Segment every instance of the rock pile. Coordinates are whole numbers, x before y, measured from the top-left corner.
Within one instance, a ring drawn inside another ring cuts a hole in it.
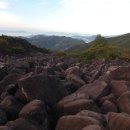
[[[130,130],[130,67],[129,63],[126,63],[121,61],[115,60],[111,62],[100,61],[96,61],[91,64],[86,64],[76,63],[75,59],[70,59],[63,57],[58,57],[48,54],[40,54],[30,57],[10,59],[9,62],[5,63],[1,59],[0,76],[0,130],[67,130]]]

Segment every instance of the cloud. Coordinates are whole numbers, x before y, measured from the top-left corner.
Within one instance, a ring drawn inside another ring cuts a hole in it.
[[[24,23],[22,22],[22,18],[19,17],[11,13],[4,11],[0,11],[0,19],[1,17],[0,22],[0,28],[10,28],[17,29],[15,28],[21,29],[29,27],[30,26],[28,26]]]
[[[70,32],[90,33],[94,33],[95,34],[99,33],[104,34],[119,34],[120,32],[124,33],[129,32],[130,28],[129,27],[130,20],[129,16],[130,8],[130,0],[83,0],[60,0],[59,4],[59,8],[50,15],[46,21],[43,21],[46,29],[47,28],[54,30]]]
[[[29,28],[29,25],[28,25],[23,22],[23,18],[19,16],[14,13],[13,13],[8,10],[10,6],[12,3],[9,3],[12,1],[8,0],[0,0],[0,28],[7,28],[18,29]],[[17,0],[13,0],[15,1]]]
[[[8,9],[9,7],[9,2],[5,0],[0,0],[0,9]]]

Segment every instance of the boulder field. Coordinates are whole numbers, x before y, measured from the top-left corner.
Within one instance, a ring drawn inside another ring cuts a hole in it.
[[[39,53],[32,56],[28,56],[20,58],[16,57],[11,57],[5,62],[4,56],[0,60],[0,130],[130,130],[130,64],[127,62],[119,60],[114,60],[109,62],[103,61],[95,61],[91,64],[77,63],[75,59],[71,58],[62,57],[58,57],[51,54],[45,54]]]

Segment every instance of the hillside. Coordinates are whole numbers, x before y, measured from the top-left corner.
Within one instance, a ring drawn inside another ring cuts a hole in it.
[[[0,54],[11,54],[9,55],[16,54],[20,54],[33,52],[38,51],[43,52],[47,53],[45,52],[50,52],[46,49],[42,49],[30,44],[29,42],[24,39],[18,37],[14,37],[2,35],[1,37],[0,35]]]
[[[127,49],[130,48],[130,33],[129,33],[127,34],[126,34],[119,36],[108,38],[107,39],[108,43],[111,43],[121,48]]]
[[[86,43],[82,40],[75,39],[70,37],[62,36],[51,36],[39,35],[35,35],[37,36],[33,36],[29,38],[27,38],[28,41],[34,45],[38,46],[39,47],[46,48],[52,50],[66,50],[76,45],[81,45]]]
[[[118,47],[122,49],[130,49],[130,33],[129,33],[127,34],[126,34],[114,37],[106,38],[105,38],[109,44],[111,44]],[[78,53],[82,51],[83,52],[87,50],[89,46],[95,42],[96,41],[93,41],[87,44],[85,44],[79,45],[71,48],[66,52],[71,53]]]

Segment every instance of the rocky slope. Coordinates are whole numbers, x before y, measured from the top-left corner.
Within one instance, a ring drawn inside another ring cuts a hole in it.
[[[91,64],[85,64],[77,63],[75,59],[62,57],[57,57],[51,54],[46,54],[38,53],[30,57],[18,58],[10,58],[6,59],[4,57],[0,59],[0,122],[0,130],[67,130],[129,130],[130,128],[130,64],[126,62],[122,61],[116,60],[110,62],[102,61],[96,61]]]

